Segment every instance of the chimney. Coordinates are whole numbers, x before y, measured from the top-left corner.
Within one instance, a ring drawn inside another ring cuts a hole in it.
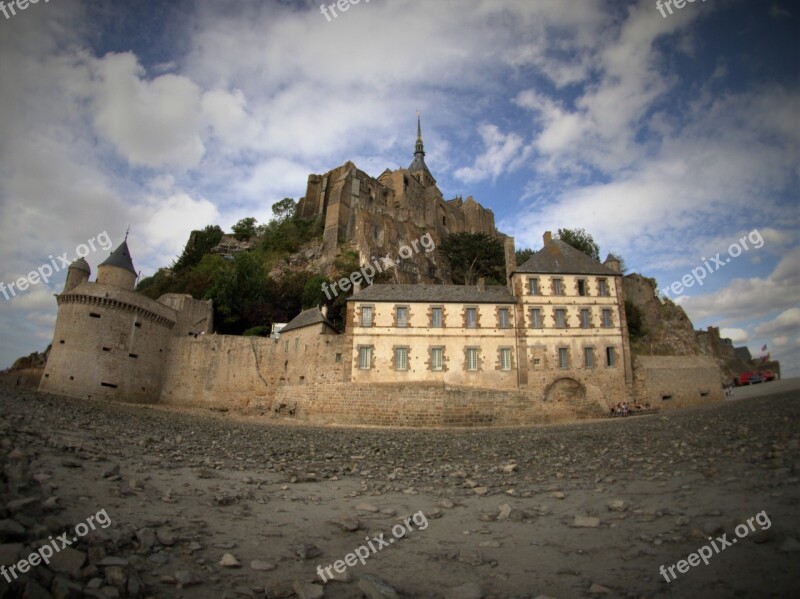
[[[504,252],[506,276],[506,280],[509,291],[513,293],[513,289],[512,276],[517,266],[516,262],[515,241],[513,237],[506,237],[504,240]]]
[[[546,231],[543,236],[544,246],[545,246],[549,245],[552,241],[552,234],[550,231]]]
[[[327,318],[328,311],[328,307],[326,304],[322,304],[320,308],[320,313],[322,314],[323,318]]]
[[[483,277],[479,277],[477,285],[478,289],[481,293],[485,291],[485,278]]]
[[[361,289],[361,280],[357,280],[353,285],[353,294],[358,293]]]

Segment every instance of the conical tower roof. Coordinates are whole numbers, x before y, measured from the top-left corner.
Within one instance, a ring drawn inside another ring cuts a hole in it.
[[[132,261],[127,243],[127,237],[110,255],[106,260],[102,262],[99,266],[113,266],[127,270],[135,275],[137,274]]]

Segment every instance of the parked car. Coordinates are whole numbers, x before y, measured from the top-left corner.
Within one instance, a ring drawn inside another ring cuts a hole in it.
[[[765,382],[774,381],[776,377],[774,372],[770,370],[767,370],[760,373],[761,378]]]
[[[743,386],[751,384],[758,383],[762,382],[760,376],[754,372],[745,372],[738,376],[737,383],[739,386]],[[759,380],[753,380],[757,378]]]
[[[748,384],[751,385],[764,382],[760,374],[756,373],[750,377]]]

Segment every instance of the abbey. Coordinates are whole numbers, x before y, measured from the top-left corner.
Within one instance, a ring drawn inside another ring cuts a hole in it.
[[[261,414],[327,424],[417,426],[504,426],[579,419],[607,414],[611,405],[636,399],[662,408],[721,399],[720,372],[711,356],[631,356],[625,308],[625,280],[613,256],[601,263],[545,232],[541,249],[522,265],[516,266],[513,239],[495,230],[493,213],[472,200],[444,200],[426,163],[419,120],[416,147],[410,168],[387,171],[375,180],[348,163],[324,175],[310,175],[306,196],[297,205],[301,217],[324,219],[323,252],[334,258],[342,244],[357,248],[362,265],[390,245],[426,235],[438,242],[457,231],[480,232],[502,241],[506,251],[506,286],[440,284],[450,276],[430,251],[416,253],[395,284],[375,284],[356,290],[347,302],[344,330],[338,330],[327,320],[325,306],[301,312],[274,338],[213,335],[212,305],[185,295],[167,294],[155,301],[134,292],[136,272],[125,240],[99,267],[95,283],[84,259],[71,264],[62,293],[57,296],[58,312],[52,348],[40,386],[43,391],[77,397],[241,409]]]

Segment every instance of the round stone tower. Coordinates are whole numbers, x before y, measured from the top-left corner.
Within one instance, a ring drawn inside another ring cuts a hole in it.
[[[109,257],[98,266],[97,283],[111,286],[126,290],[133,291],[138,276],[133,264],[127,244],[127,240],[125,240],[111,253]]]
[[[89,279],[91,272],[89,265],[84,258],[79,258],[69,265],[67,276],[63,290],[63,294],[69,292],[81,284],[87,282]]]

